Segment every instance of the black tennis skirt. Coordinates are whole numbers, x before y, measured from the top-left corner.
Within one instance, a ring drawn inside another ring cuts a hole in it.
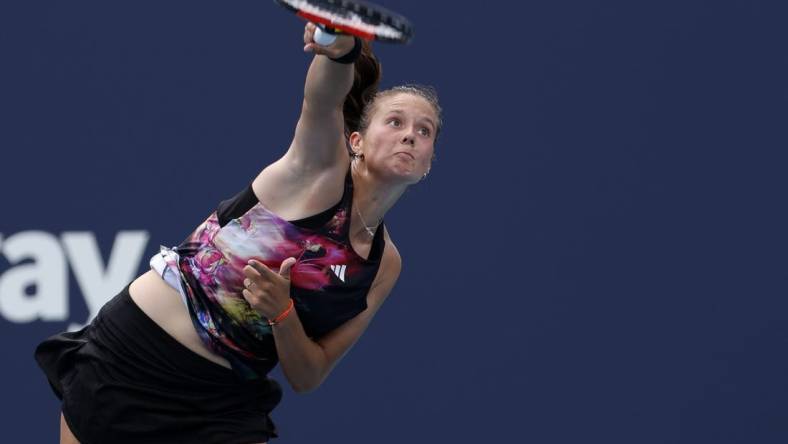
[[[129,296],[128,286],[105,305],[91,323],[79,331],[58,334],[42,342],[35,351],[35,359],[46,375],[55,393],[62,401],[62,411],[69,428],[81,444],[196,443],[247,444],[264,442],[278,435],[269,414],[282,398],[281,388],[276,381],[266,378],[252,382],[242,381],[234,372],[191,351],[163,330],[138,307]]]

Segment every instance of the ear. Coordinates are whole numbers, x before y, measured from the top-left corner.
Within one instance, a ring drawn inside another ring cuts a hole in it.
[[[361,144],[362,140],[362,135],[358,131],[354,131],[356,132],[351,133],[348,139],[350,146],[351,150],[357,155],[363,154],[360,149]]]

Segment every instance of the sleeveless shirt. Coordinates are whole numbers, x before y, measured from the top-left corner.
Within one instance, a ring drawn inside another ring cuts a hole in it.
[[[250,259],[256,259],[276,272],[285,259],[295,256],[296,260],[290,271],[290,293],[295,309],[307,335],[311,338],[319,338],[366,309],[366,296],[377,273],[385,244],[382,220],[375,233],[368,258],[363,258],[354,251],[349,240],[349,230],[353,190],[352,174],[348,168],[341,200],[332,207],[316,215],[296,221],[284,220],[266,208],[254,194],[251,183],[238,194],[220,203],[215,211],[182,242],[174,248],[161,247],[161,251],[151,259],[151,267],[180,293],[186,304],[196,330],[208,348],[227,359],[236,373],[244,379],[255,379],[268,373],[278,362],[273,332],[265,319],[248,304],[242,294],[244,277],[242,270]]]

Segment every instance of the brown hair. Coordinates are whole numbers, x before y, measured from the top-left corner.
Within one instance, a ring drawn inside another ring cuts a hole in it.
[[[352,132],[359,131],[360,123],[366,107],[368,103],[372,101],[377,92],[380,81],[382,68],[378,60],[372,51],[370,43],[366,40],[362,40],[362,48],[361,53],[354,65],[355,69],[353,85],[344,102],[343,108],[346,136],[349,136]]]

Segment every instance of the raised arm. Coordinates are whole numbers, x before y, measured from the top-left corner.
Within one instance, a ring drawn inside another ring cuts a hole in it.
[[[315,54],[306,77],[302,109],[291,144],[285,154],[278,160],[264,168],[253,182],[253,187],[258,198],[268,208],[283,217],[298,218],[324,210],[338,201],[342,195],[345,174],[350,161],[345,142],[343,107],[347,95],[352,89],[354,78],[354,64],[343,64],[329,59],[343,57],[353,49],[355,40],[349,35],[339,36],[331,46],[320,46],[313,42],[315,24],[307,23],[304,34],[305,50]]]
[[[354,64],[343,64],[329,59],[338,58],[350,52],[354,45],[354,39],[347,35],[341,35],[331,46],[320,46],[313,42],[315,27],[314,23],[307,23],[304,34],[304,50],[315,53],[306,77],[301,114],[297,124],[294,137],[286,155],[288,160],[303,168],[310,169],[328,169],[340,165],[347,165],[348,155],[345,145],[343,107],[344,101],[352,86],[354,77]]]

